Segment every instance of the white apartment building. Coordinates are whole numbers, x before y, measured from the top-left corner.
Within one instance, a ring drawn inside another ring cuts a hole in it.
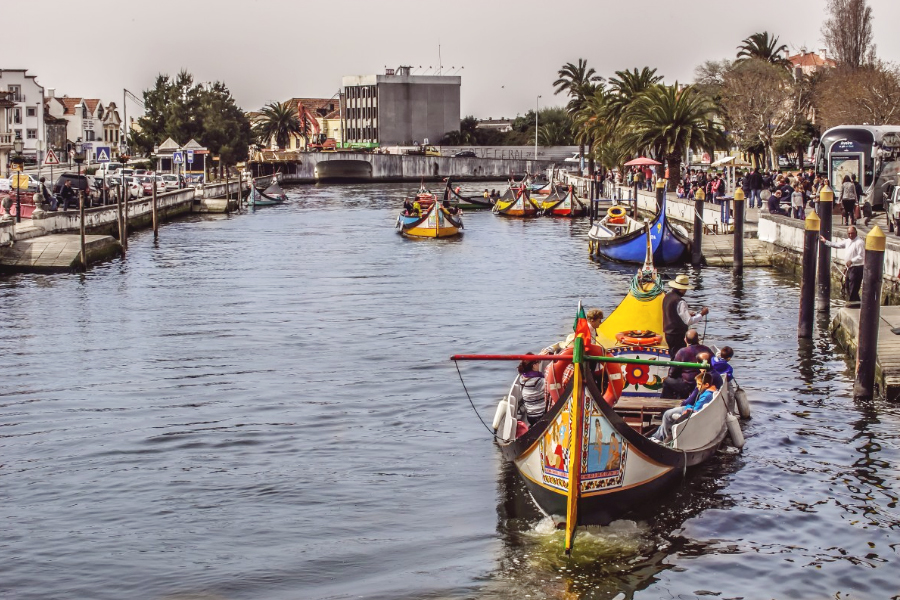
[[[6,129],[16,137],[24,140],[23,155],[37,157],[39,144],[44,149],[46,140],[44,126],[44,88],[36,82],[36,76],[27,74],[27,69],[0,69],[0,91],[11,93],[9,97],[16,105],[6,111]]]

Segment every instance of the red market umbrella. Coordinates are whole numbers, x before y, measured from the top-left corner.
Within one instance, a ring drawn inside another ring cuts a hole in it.
[[[652,159],[645,157],[640,157],[627,162],[626,162],[624,166],[655,166],[663,164]]]

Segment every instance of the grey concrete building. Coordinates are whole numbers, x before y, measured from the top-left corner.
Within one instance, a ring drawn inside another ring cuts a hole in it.
[[[344,76],[342,81],[345,103],[342,128],[345,133],[345,140],[348,144],[375,145],[426,143],[436,144],[448,131],[458,130],[460,126],[460,98],[461,76],[411,75],[409,66],[396,69],[388,69],[384,75]]]

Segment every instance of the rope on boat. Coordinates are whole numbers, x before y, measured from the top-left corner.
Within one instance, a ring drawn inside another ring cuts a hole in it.
[[[454,363],[468,400],[472,408],[479,420],[482,424],[488,431],[495,440],[497,438],[496,434],[486,423],[478,412],[473,402],[465,384],[458,365],[458,361],[454,360]]]
[[[661,283],[661,279],[658,274],[654,274],[653,280],[641,276],[641,273],[637,273],[632,280],[630,287],[630,292],[638,301],[648,301],[665,292]],[[643,288],[644,283],[652,283],[653,287],[646,292]]]

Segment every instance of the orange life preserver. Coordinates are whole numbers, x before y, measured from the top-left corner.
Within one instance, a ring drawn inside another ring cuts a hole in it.
[[[621,396],[625,385],[625,379],[623,373],[622,365],[618,363],[611,362],[603,364],[607,374],[608,384],[603,396],[604,401],[610,406],[614,406]]]
[[[623,217],[609,217],[607,220],[607,224],[625,224],[626,222],[624,215]]]
[[[654,346],[660,344],[662,340],[662,336],[652,331],[644,330],[632,330],[619,333],[616,336],[617,340],[624,344],[635,346]]]
[[[570,360],[555,360],[550,362],[545,370],[545,391],[548,401],[548,408],[552,406],[559,401],[564,388],[568,380],[565,376],[566,369],[572,366],[571,358]],[[571,357],[575,349],[571,346],[554,356],[566,356]]]

